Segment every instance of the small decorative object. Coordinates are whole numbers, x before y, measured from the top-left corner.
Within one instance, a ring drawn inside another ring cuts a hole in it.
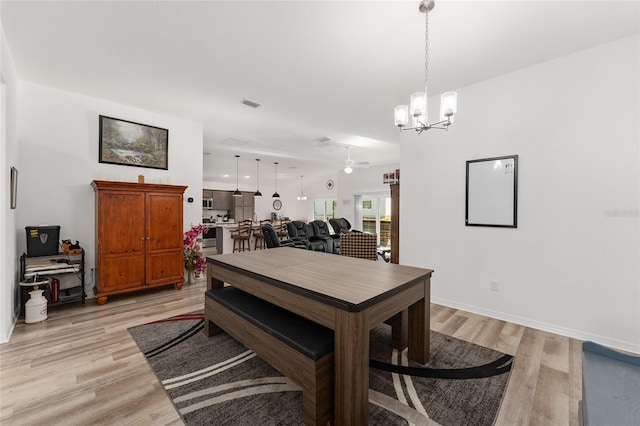
[[[329,179],[329,180],[326,181],[326,187],[329,191],[330,190],[334,188],[334,181]]]
[[[282,206],[282,204],[281,200],[277,199],[273,201],[273,208],[276,210],[280,210]]]
[[[142,167],[168,170],[168,129],[146,125],[100,115],[99,152],[99,163],[106,163]]]
[[[78,254],[82,252],[82,248],[79,245],[79,241],[78,243],[77,239],[75,244],[72,244],[70,239],[66,239],[68,240],[62,240],[61,246],[65,254]]]
[[[203,256],[200,243],[202,242],[201,234],[209,232],[207,228],[203,228],[201,224],[197,226],[192,226],[190,230],[184,233],[184,265],[189,275],[189,283],[192,283],[193,278],[199,278],[206,269],[206,260]]]
[[[30,298],[25,304],[25,323],[37,323],[43,321],[47,319],[47,301],[43,294],[43,290],[39,289],[38,285],[34,285],[34,290],[29,292]]]

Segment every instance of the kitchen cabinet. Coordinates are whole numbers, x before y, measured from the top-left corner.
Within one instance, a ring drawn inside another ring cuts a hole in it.
[[[236,223],[245,220],[249,219],[253,220],[254,210],[254,199],[253,192],[242,192],[242,197],[233,197],[234,209],[234,218]]]
[[[95,192],[96,238],[96,297],[99,305],[106,303],[108,296],[136,291],[154,287],[175,284],[177,289],[181,289],[183,282],[183,196],[186,186],[100,181],[93,181],[91,184]]]
[[[211,191],[213,200],[213,208],[216,210],[232,210],[232,197],[231,192],[227,191]]]

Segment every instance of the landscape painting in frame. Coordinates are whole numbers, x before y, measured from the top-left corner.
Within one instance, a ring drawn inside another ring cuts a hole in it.
[[[168,129],[142,124],[100,115],[99,162],[104,163],[168,170]]]

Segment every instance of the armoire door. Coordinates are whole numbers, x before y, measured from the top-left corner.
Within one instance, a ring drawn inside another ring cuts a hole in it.
[[[146,243],[146,285],[156,285],[164,283],[173,283],[182,280],[184,267],[183,262],[183,194],[167,193],[159,193],[149,192],[146,197],[146,234],[147,238]]]
[[[121,289],[134,288],[143,285],[145,277],[145,256],[144,252],[145,244],[145,199],[144,194],[139,192],[109,191],[102,191],[99,196],[98,203],[98,218],[97,222],[98,232],[97,240],[98,254],[98,285],[102,292],[116,291]]]

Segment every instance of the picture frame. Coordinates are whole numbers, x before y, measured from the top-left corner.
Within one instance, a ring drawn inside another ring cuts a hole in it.
[[[475,226],[498,227],[517,228],[518,165],[518,155],[505,156],[466,161],[466,189],[465,226]]]
[[[17,205],[18,175],[18,171],[15,167],[11,167],[10,174],[10,209],[16,209]]]
[[[148,125],[111,117],[99,115],[99,163],[113,164],[156,169],[168,170],[168,129]]]

